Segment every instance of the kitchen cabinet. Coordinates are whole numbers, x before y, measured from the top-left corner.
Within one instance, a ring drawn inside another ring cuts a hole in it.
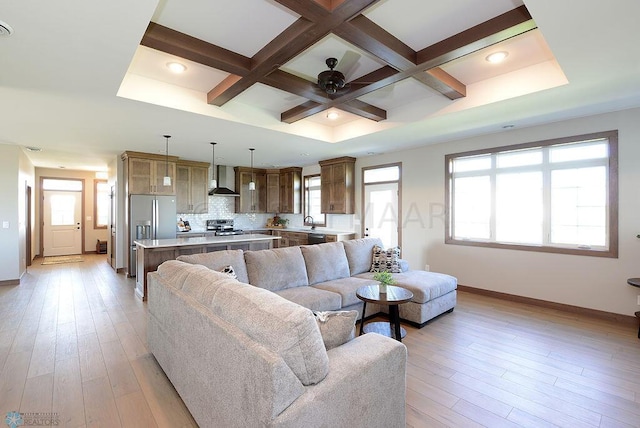
[[[342,157],[319,162],[321,169],[321,212],[327,214],[353,214],[355,206],[354,172],[355,168],[355,158],[351,157]]]
[[[279,170],[279,211],[275,212],[291,214],[300,214],[302,206],[302,168],[298,167],[291,167]]]
[[[176,194],[177,212],[181,214],[191,213],[196,214],[208,213],[208,177],[209,163],[183,160],[179,160],[176,165]]]
[[[174,156],[166,157],[162,155],[127,151],[122,154],[121,158],[123,161],[126,181],[127,194],[160,195],[176,195],[176,162],[178,158]],[[164,186],[163,182],[166,172],[171,179],[171,186]]]
[[[274,230],[273,233],[274,236],[280,236],[281,238],[277,244],[279,248],[285,247],[289,247],[303,245],[307,245],[308,241],[307,236],[309,235],[305,232],[298,232],[279,230]]]
[[[276,213],[281,212],[280,205],[281,201],[280,196],[280,170],[267,170],[266,175],[266,212],[272,213]]]
[[[267,201],[266,169],[253,169],[245,167],[235,167],[235,188],[239,195],[235,202],[235,209],[236,213],[266,213]],[[256,186],[254,191],[249,190],[249,184],[252,180],[253,176]]]

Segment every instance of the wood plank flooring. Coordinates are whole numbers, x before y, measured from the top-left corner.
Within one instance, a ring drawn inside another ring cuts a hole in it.
[[[420,330],[410,327],[404,342],[408,349],[406,411],[408,427],[640,427],[640,341],[634,328],[584,316],[459,292],[459,303],[454,312],[438,318]],[[84,262],[42,266],[37,259],[19,286],[0,286],[0,421],[10,411],[37,413],[55,413],[60,426],[145,427],[197,427],[184,404],[146,347],[146,305],[134,296],[134,281],[114,272],[107,263],[105,255],[87,255]]]

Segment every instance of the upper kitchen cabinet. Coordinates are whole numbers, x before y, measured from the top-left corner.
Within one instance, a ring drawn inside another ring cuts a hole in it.
[[[176,196],[177,212],[182,214],[190,213],[199,214],[208,212],[208,176],[209,164],[204,162],[178,160],[176,167]]]
[[[127,179],[127,194],[141,194],[172,195],[176,195],[176,164],[178,157],[127,151],[121,155],[124,165],[125,176]],[[163,182],[166,174],[171,178],[171,185],[165,187]]]
[[[265,169],[253,169],[245,167],[235,167],[235,188],[239,195],[235,202],[235,209],[236,213],[266,213],[267,203],[267,174]],[[249,190],[249,184],[253,179],[255,183],[255,190]]]
[[[352,157],[342,157],[319,162],[321,169],[321,212],[328,214],[353,214],[355,206],[354,177],[355,163],[356,159]]]
[[[272,213],[276,213],[280,212],[280,206],[281,202],[280,195],[281,178],[280,174],[280,170],[266,170],[266,212]]]
[[[279,211],[274,211],[280,213],[297,214],[301,213],[302,202],[302,168],[298,167],[290,167],[279,170]],[[269,212],[275,212],[270,210],[269,210]]]

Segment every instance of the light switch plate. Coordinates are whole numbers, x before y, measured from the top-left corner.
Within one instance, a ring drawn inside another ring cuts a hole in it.
[[[2,221],[2,228],[5,229],[9,229],[10,225],[9,221]]]

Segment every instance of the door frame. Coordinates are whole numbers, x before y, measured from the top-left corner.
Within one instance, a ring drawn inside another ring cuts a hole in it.
[[[40,257],[44,258],[44,203],[44,196],[43,181],[46,179],[79,181],[82,183],[81,198],[81,254],[85,254],[85,221],[84,223],[85,215],[85,179],[81,178],[65,177],[48,177],[41,176],[39,186],[39,238],[39,253]]]
[[[25,249],[26,267],[32,266],[32,198],[32,187],[27,183],[25,183],[25,226]]]
[[[385,181],[373,183],[374,184],[397,183],[398,187],[398,205],[397,210],[398,222],[398,246],[402,249],[402,230],[403,230],[402,213],[402,162],[394,162],[396,163],[391,163],[368,166],[361,169],[361,228],[360,235],[364,238],[365,226],[365,189],[366,185],[364,179],[365,171],[367,170],[378,169],[397,166],[399,170],[399,177],[397,181]]]

